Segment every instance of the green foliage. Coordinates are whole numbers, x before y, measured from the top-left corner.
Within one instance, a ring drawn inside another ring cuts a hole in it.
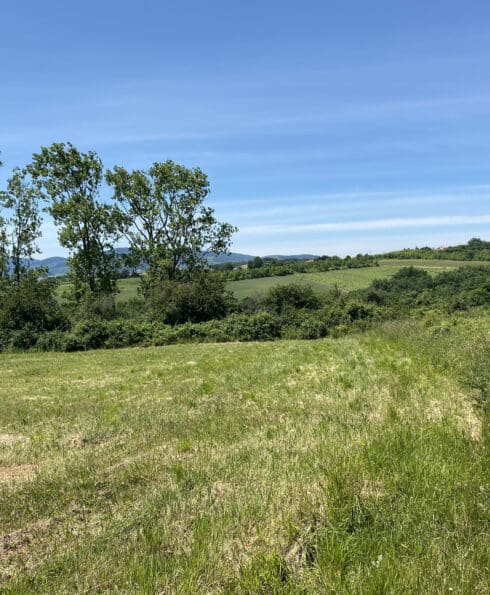
[[[368,300],[380,305],[385,305],[395,303],[399,305],[412,303],[416,297],[422,291],[431,288],[433,284],[432,278],[427,271],[414,267],[407,267],[401,269],[389,279],[374,280],[371,285],[366,291]]]
[[[331,257],[327,256],[323,256],[314,260],[288,260],[264,259],[257,257],[252,261],[248,262],[247,267],[240,266],[234,267],[220,268],[219,271],[223,278],[232,281],[237,281],[247,279],[256,279],[270,277],[278,277],[290,275],[297,273],[307,274],[346,269],[353,269],[378,266],[378,263],[375,257],[368,255],[363,255],[359,254],[353,258],[349,256],[342,258],[335,256]]]
[[[8,279],[9,275],[10,262],[9,253],[8,235],[6,218],[0,213],[0,281]]]
[[[428,321],[441,314],[490,305],[489,272],[487,267],[462,267],[433,277],[422,271],[411,268],[402,269],[390,279],[374,282],[368,290],[346,293],[337,289],[318,295],[308,286],[294,284],[272,288],[269,294],[262,298],[248,299],[238,305],[224,288],[223,280],[211,274],[203,274],[192,282],[161,282],[147,299],[139,298],[120,303],[115,310],[103,301],[88,303],[70,315],[74,328],[66,333],[62,341],[57,333],[23,342],[39,349],[83,350],[101,347],[107,348],[149,344],[162,345],[183,342],[210,342],[274,340],[278,338],[301,339],[316,339],[329,335],[337,337],[353,331],[364,331],[381,320],[401,318],[407,315],[422,316]]]
[[[465,266],[431,277],[426,271],[413,267],[402,268],[391,279],[375,280],[368,289],[359,293],[369,302],[390,307],[396,312],[401,312],[408,308],[435,306],[448,310],[465,309],[476,306],[490,306],[490,268],[485,266]]]
[[[265,312],[260,312],[254,315],[233,314],[222,321],[221,326],[224,332],[225,340],[248,341],[256,341],[271,340],[281,336],[281,324],[279,319],[271,313]]]
[[[252,260],[247,263],[247,268],[250,269],[259,269],[263,267],[264,265],[264,261],[261,257],[257,256]],[[228,270],[230,270],[229,268],[228,266]]]
[[[114,189],[114,198],[120,205],[125,235],[136,258],[147,265],[148,269],[146,278],[149,285],[160,280],[173,280],[184,277],[192,277],[196,271],[202,271],[206,266],[205,255],[210,252],[217,254],[228,252],[230,239],[236,228],[227,223],[220,223],[214,218],[214,210],[202,203],[209,193],[209,183],[206,175],[198,168],[190,169],[169,160],[163,163],[154,163],[148,171],[138,170],[129,172],[122,167],[117,166],[106,174],[106,180]]]
[[[193,281],[189,282],[161,281],[154,284],[149,292],[147,300],[149,310],[153,318],[167,324],[173,325],[188,322],[202,322],[213,319],[222,319],[232,307],[233,299],[230,293],[225,290],[224,282],[220,279],[209,274],[202,273]]]
[[[147,338],[148,325],[135,323],[130,321],[120,320],[105,320],[98,318],[94,318],[87,320],[83,320],[76,324],[70,332],[62,340],[60,346],[62,351],[82,351],[90,349],[105,348],[115,348],[126,347],[144,343]],[[43,344],[39,344],[37,348],[42,348]]]
[[[273,287],[265,298],[264,303],[270,310],[279,314],[291,309],[295,310],[300,309],[304,309],[311,310],[320,308],[322,302],[310,286],[291,283],[289,285]]]
[[[18,282],[11,281],[3,282],[0,286],[0,347],[28,348],[35,345],[40,334],[56,329],[63,330],[67,329],[67,321],[62,312],[55,293],[56,281],[52,279],[42,279],[40,271],[29,271],[22,276]]]
[[[41,220],[37,195],[34,187],[27,180],[27,172],[16,168],[12,176],[7,183],[7,190],[0,193],[0,206],[9,211],[9,216],[5,219],[0,218],[0,269],[4,270],[4,278],[9,272],[8,268],[12,267],[14,277],[18,283],[26,272],[25,259],[31,259],[35,253],[39,251],[35,241],[41,236]]]
[[[114,244],[120,236],[121,217],[117,210],[98,199],[103,178],[103,167],[100,159],[92,150],[82,154],[70,143],[55,143],[48,147],[42,147],[40,153],[34,154],[31,163],[26,168],[44,199],[48,201],[48,210],[55,223],[59,227],[58,236],[60,244],[71,252],[69,260],[74,300],[78,302],[85,296],[111,296],[115,293],[118,265],[114,249]]]

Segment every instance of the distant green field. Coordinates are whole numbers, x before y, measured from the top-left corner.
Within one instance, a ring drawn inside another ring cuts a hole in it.
[[[137,289],[139,285],[139,278],[129,278],[127,279],[123,279],[119,281],[118,286],[119,292],[117,298],[118,301],[125,301],[130,299],[136,297],[137,293]],[[57,290],[58,296],[62,297],[64,293],[69,287],[69,283],[63,282],[58,286]]]
[[[137,278],[129,278],[120,280],[118,286],[119,291],[118,298],[121,302],[122,301],[128,300],[137,296],[137,291],[139,286],[140,280]]]
[[[320,292],[329,290],[337,285],[341,289],[348,291],[365,288],[375,279],[390,277],[403,267],[414,266],[425,269],[434,274],[464,265],[475,265],[484,263],[444,260],[380,260],[380,267],[371,267],[359,269],[346,269],[326,272],[297,274],[281,277],[270,277],[229,282],[227,286],[239,300],[252,295],[266,293],[270,288],[280,285],[286,285],[294,282],[312,285],[313,289]]]
[[[426,269],[433,274],[465,265],[489,264],[488,263],[445,260],[398,260],[388,259],[379,261],[381,266],[358,269],[348,269],[315,273],[309,273],[290,275],[282,277],[270,277],[229,282],[227,286],[239,300],[249,296],[265,294],[270,288],[280,285],[286,285],[294,282],[311,285],[317,292],[324,292],[336,286],[345,291],[350,291],[366,287],[375,279],[390,277],[403,267],[414,266]],[[118,285],[119,289],[118,301],[125,301],[136,297],[140,279],[129,278],[120,280]],[[62,283],[58,289],[59,296],[68,288],[68,283]]]

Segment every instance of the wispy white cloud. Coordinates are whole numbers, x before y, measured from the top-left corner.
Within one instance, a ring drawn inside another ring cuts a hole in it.
[[[418,204],[456,202],[466,201],[490,200],[490,184],[443,186],[428,188],[403,189],[384,191],[355,191],[302,194],[289,194],[239,198],[233,199],[232,207],[260,208],[264,206],[274,208],[274,212],[282,212],[289,207],[293,209],[300,208],[304,211],[305,205],[317,206],[322,204],[331,205],[343,205],[347,204],[355,206],[394,204],[398,205],[407,204]],[[230,200],[217,199],[211,198],[210,202],[214,208],[226,207],[230,205]]]
[[[459,225],[478,225],[490,223],[490,214],[481,214],[483,215],[465,216],[460,215],[450,216],[418,217],[396,218],[356,221],[331,222],[298,224],[249,226],[241,228],[241,233],[246,234],[270,234],[315,232],[330,231],[354,231],[361,230],[368,231],[424,227],[437,227]]]

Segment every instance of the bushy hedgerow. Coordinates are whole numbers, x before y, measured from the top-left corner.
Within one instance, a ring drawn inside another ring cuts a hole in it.
[[[393,259],[446,259],[464,261],[490,261],[490,242],[482,240],[478,238],[471,238],[467,244],[435,249],[428,247],[401,250],[383,254],[379,257]]]
[[[214,320],[201,323],[188,323],[172,326],[156,322],[152,323],[120,320],[111,320],[95,319],[78,323],[68,332],[63,333],[54,331],[37,335],[36,341],[25,347],[34,347],[39,350],[78,351],[101,348],[106,349],[139,345],[168,345],[176,343],[195,342],[261,341],[274,339],[281,337],[282,329],[280,319],[269,312],[261,312],[255,315],[233,314],[223,320]]]
[[[401,269],[389,279],[374,280],[368,289],[357,292],[359,299],[364,302],[391,308],[394,313],[404,313],[409,309],[439,308],[448,311],[463,310],[477,306],[490,306],[490,266],[463,266],[448,272],[444,272],[432,277],[424,270],[413,267],[408,267]]]
[[[142,344],[146,342],[150,341],[155,331],[155,326],[150,323],[119,319],[111,320],[93,319],[80,322],[64,337],[63,351],[74,351],[101,348],[112,348],[125,347]]]
[[[353,330],[364,330],[377,321],[426,314],[427,321],[441,313],[466,309],[476,306],[485,307],[490,304],[490,269],[486,267],[465,267],[433,277],[411,267],[401,270],[390,279],[375,282],[366,290],[346,294],[337,290],[321,295],[315,294],[311,287],[295,284],[273,288],[265,298],[247,299],[242,305],[242,310],[219,316],[209,320],[194,322],[190,320],[180,323],[166,324],[167,318],[159,318],[141,298],[115,308],[111,319],[97,311],[97,315],[79,319],[73,317],[72,328],[66,328],[66,320],[59,316],[59,305],[51,311],[58,315],[43,317],[37,326],[29,320],[29,313],[23,306],[15,311],[12,300],[3,303],[3,312],[15,312],[14,320],[24,322],[0,334],[0,349],[28,349],[72,351],[102,348],[114,348],[138,345],[167,345],[175,343],[191,342],[261,341],[281,338],[314,339],[326,336],[339,336]],[[201,290],[211,289],[207,296],[199,296],[195,288],[186,287],[183,291],[185,308],[189,306],[188,296],[192,293],[193,306],[206,303],[217,287],[200,284]],[[211,311],[198,308],[194,311],[198,320],[205,311],[205,319]],[[29,288],[27,304],[33,299]],[[4,326],[13,325],[4,318]],[[223,288],[218,289],[219,295],[223,295]],[[174,295],[171,302],[175,304]]]

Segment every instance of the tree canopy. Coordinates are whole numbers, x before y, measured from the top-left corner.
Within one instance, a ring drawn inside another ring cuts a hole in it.
[[[34,187],[26,179],[26,171],[16,168],[7,183],[7,190],[0,192],[0,205],[8,212],[7,216],[0,221],[0,238],[3,266],[8,268],[12,265],[14,277],[17,283],[26,269],[25,261],[31,259],[35,253],[39,252],[36,241],[41,235],[41,218],[37,194]]]
[[[190,169],[169,160],[162,163],[154,163],[147,171],[141,170],[128,171],[122,167],[117,166],[106,174],[106,181],[114,188],[114,198],[118,202],[124,224],[124,233],[128,240],[133,254],[148,266],[148,280],[159,280],[191,277],[206,266],[206,254],[228,252],[232,234],[237,230],[233,225],[216,221],[213,209],[202,204],[209,192],[209,182],[207,176],[198,168]]]
[[[31,163],[27,167],[39,191],[48,204],[47,209],[58,228],[59,243],[70,251],[69,263],[71,268],[75,299],[79,300],[84,294],[96,297],[109,296],[116,292],[117,262],[114,246],[120,236],[121,219],[116,208],[99,200],[99,196],[103,179],[103,165],[96,153],[92,151],[82,153],[70,143],[55,143],[48,147],[42,147],[40,152],[34,155]]]

